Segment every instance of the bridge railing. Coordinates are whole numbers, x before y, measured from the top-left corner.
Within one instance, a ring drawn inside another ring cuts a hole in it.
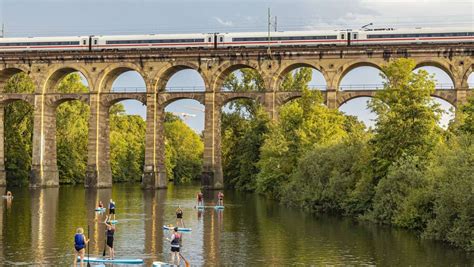
[[[339,86],[339,90],[376,90],[383,89],[383,84],[346,84]],[[204,92],[206,87],[202,86],[172,86],[165,88],[165,92]],[[142,93],[146,92],[146,87],[113,87],[111,92],[124,93]],[[436,83],[435,88],[438,89],[454,89],[453,84],[449,83]],[[326,85],[318,84],[311,84],[307,87],[312,90],[325,90],[327,89]]]

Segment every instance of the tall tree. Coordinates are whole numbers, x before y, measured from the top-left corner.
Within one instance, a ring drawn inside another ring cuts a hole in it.
[[[426,158],[435,145],[441,138],[437,124],[440,118],[441,110],[438,104],[434,102],[430,95],[435,91],[435,83],[433,77],[423,70],[412,72],[416,65],[413,59],[401,59],[395,60],[383,68],[384,89],[379,91],[369,103],[369,107],[377,116],[375,134],[372,142],[374,149],[374,158],[376,181],[386,176],[389,167],[400,159],[404,154]]]
[[[7,105],[5,108],[5,163],[7,183],[10,185],[24,185],[28,183],[32,160],[33,115],[34,108],[28,103],[21,101],[17,101]],[[5,88],[5,93],[33,93],[35,87],[33,81],[24,73],[18,73],[10,78],[7,82]]]

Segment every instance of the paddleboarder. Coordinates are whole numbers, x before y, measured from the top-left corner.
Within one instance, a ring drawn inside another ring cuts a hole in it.
[[[178,233],[178,227],[174,227],[173,232],[171,236],[171,239],[167,238],[167,240],[171,242],[171,254],[172,258],[171,263],[173,264],[175,263],[175,259],[177,259],[177,263],[176,263],[179,267],[180,263],[180,253],[181,239],[182,237],[180,233]]]
[[[113,220],[115,220],[115,202],[111,199],[110,198],[109,205],[109,215],[111,220],[112,220],[111,216],[113,215]]]
[[[178,208],[176,211],[176,224],[177,226],[186,227],[184,226],[183,217],[183,211],[179,205]]]
[[[223,202],[224,200],[224,194],[222,192],[218,192],[218,196],[217,194],[218,200],[218,206],[224,206]]]
[[[103,208],[104,208],[103,202],[101,201],[99,201],[98,206],[98,208],[102,209]]]
[[[114,240],[114,235],[116,230],[116,226],[112,224],[109,220],[109,216],[111,215],[106,215],[106,218],[104,222],[106,226],[106,235],[107,239],[106,240],[106,244],[109,249],[109,255],[110,259],[114,260],[114,248],[113,244]],[[103,255],[104,257],[105,255],[105,249]]]
[[[80,266],[83,266],[84,262],[84,258],[86,245],[89,241],[89,239],[86,239],[83,228],[77,228],[76,233],[74,239],[75,254],[74,255],[74,266],[77,266],[77,261],[79,256],[80,258]]]
[[[9,191],[7,191],[6,196],[8,198],[12,198],[13,196],[11,192]]]
[[[204,206],[203,199],[203,195],[201,191],[200,190],[197,194],[197,204],[198,208],[200,206]]]

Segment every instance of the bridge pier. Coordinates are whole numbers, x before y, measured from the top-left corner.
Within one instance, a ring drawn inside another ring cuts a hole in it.
[[[216,103],[215,98],[216,96],[214,92],[205,92],[205,117],[204,140],[204,144],[203,171],[201,180],[203,189],[211,189],[218,190],[224,188],[221,155],[221,107]]]
[[[164,126],[164,111],[163,107],[159,106],[156,100],[157,96],[154,92],[153,94],[147,94],[147,116],[145,142],[145,158],[144,171],[142,181],[142,187],[145,189],[163,189],[167,188],[167,175],[164,161],[165,157]]]
[[[33,135],[32,162],[32,168],[30,174],[30,187],[36,188],[41,187],[59,187],[59,177],[56,158],[56,117],[55,108],[45,103],[44,95],[35,95],[35,101]]]
[[[85,188],[108,188],[112,186],[112,175],[110,162],[109,123],[109,108],[107,105],[103,105],[100,100],[100,94],[96,93],[90,93],[90,113],[88,139],[88,154],[87,167],[85,181]]]

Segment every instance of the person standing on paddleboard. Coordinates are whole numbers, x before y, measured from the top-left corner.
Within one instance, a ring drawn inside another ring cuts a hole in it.
[[[171,263],[174,264],[175,262],[175,258],[177,259],[177,263],[176,263],[179,267],[180,263],[180,255],[181,239],[182,237],[180,233],[178,233],[178,227],[174,227],[173,232],[171,236],[171,239],[167,238],[167,240],[171,242],[171,254],[172,258]]]
[[[217,194],[218,200],[218,206],[224,206],[223,202],[224,200],[224,194],[222,192],[218,192],[218,196]]]
[[[11,192],[12,191],[7,191],[6,196],[8,198],[12,198],[13,196]]]
[[[109,220],[109,215],[106,215],[106,218],[104,222],[106,226],[106,235],[107,239],[106,240],[106,244],[109,249],[109,255],[110,259],[114,259],[114,244],[113,246],[114,239],[114,235],[116,230],[116,226],[112,224]],[[105,249],[104,251],[104,257],[105,255]]]
[[[203,195],[201,191],[197,193],[197,204],[198,208],[200,206],[204,206],[203,199]]]
[[[177,226],[186,227],[184,226],[183,217],[183,211],[179,205],[178,208],[176,211],[176,224]]]
[[[111,199],[110,198],[109,207],[109,215],[111,220],[112,220],[111,216],[113,215],[113,220],[115,220],[115,202]]]
[[[80,266],[82,267],[84,263],[84,258],[86,245],[89,241],[89,239],[86,239],[83,228],[77,228],[74,240],[75,246],[74,244],[75,249],[74,260],[74,266],[77,266],[77,261],[79,256],[80,258]]]
[[[101,201],[99,201],[98,206],[98,208],[104,208],[103,202]]]

